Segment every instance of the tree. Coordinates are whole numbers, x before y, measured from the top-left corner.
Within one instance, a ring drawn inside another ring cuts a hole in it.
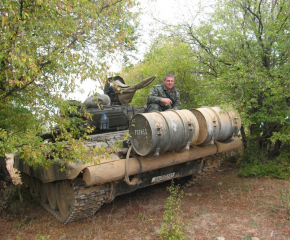
[[[149,52],[145,55],[144,60],[137,64],[128,68],[124,68],[122,75],[124,75],[128,82],[133,82],[142,79],[146,76],[157,75],[157,79],[151,85],[159,84],[163,81],[163,77],[167,74],[173,74],[176,80],[175,85],[180,92],[182,108],[190,109],[191,108],[200,106],[211,101],[206,97],[210,96],[206,93],[208,91],[208,87],[203,84],[201,72],[194,71],[198,69],[195,65],[196,59],[191,49],[188,45],[181,42],[179,38],[175,38],[169,39],[165,36],[160,36],[152,42]],[[134,96],[132,103],[138,105],[146,105],[150,87],[150,86],[145,89],[139,90]]]
[[[204,79],[212,84],[212,93],[221,97],[219,103],[232,104],[241,113],[243,124],[241,131],[244,144],[244,157],[242,163],[246,166],[259,165],[275,158],[283,166],[289,167],[290,124],[289,126],[290,106],[290,93],[289,88],[290,82],[289,73],[289,43],[290,23],[289,19],[290,1],[286,0],[279,1],[271,0],[223,0],[217,2],[214,8],[214,12],[208,15],[208,19],[195,24],[191,22],[185,22],[172,29],[173,34],[179,33],[182,37],[182,41],[188,44],[194,52],[199,67],[209,74]],[[247,168],[251,172],[258,175],[262,172]],[[278,165],[270,163],[272,167]]]
[[[4,156],[4,153],[17,151],[31,165],[40,166],[47,166],[53,162],[47,160],[47,155],[53,155],[53,160],[73,161],[79,158],[86,159],[86,149],[81,140],[73,137],[77,129],[72,126],[74,119],[66,117],[73,112],[77,112],[77,107],[70,104],[65,99],[66,95],[76,89],[76,79],[80,78],[82,82],[88,79],[101,79],[108,71],[107,61],[113,57],[118,52],[127,52],[134,49],[136,22],[137,15],[132,9],[137,3],[133,0],[56,0],[52,1],[34,0],[2,0],[0,4],[0,22],[1,28],[0,33],[1,39],[0,48],[0,156]],[[55,140],[67,140],[43,145],[42,139],[35,134],[56,126],[57,124],[61,131]],[[65,150],[67,145],[71,146],[70,151]]]
[[[162,30],[168,35],[162,38],[172,39],[166,45],[163,40],[157,39],[159,44],[153,44],[149,52],[145,57],[143,62],[130,69],[129,73],[137,76],[141,73],[148,70],[163,74],[168,71],[180,75],[178,69],[183,69],[187,80],[178,87],[186,92],[182,96],[190,95],[190,102],[194,103],[192,107],[199,107],[203,105],[220,105],[226,107],[233,107],[239,111],[242,119],[242,126],[241,133],[244,145],[243,155],[241,161],[243,174],[268,175],[283,177],[289,177],[289,167],[290,123],[289,119],[290,113],[290,91],[289,65],[290,23],[289,19],[290,1],[286,0],[279,1],[271,0],[224,0],[215,2],[210,8],[204,8],[201,4],[199,9],[188,6],[188,13],[182,12],[186,19],[175,25],[171,23],[164,24]],[[185,65],[183,61],[179,61],[184,57],[188,59]],[[182,52],[180,46],[188,50]],[[189,107],[185,105],[181,107]]]

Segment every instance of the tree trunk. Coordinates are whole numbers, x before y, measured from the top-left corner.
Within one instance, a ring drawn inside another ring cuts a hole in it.
[[[0,213],[7,208],[10,201],[13,195],[14,191],[12,180],[12,179],[6,165],[6,157],[4,156],[0,156]]]
[[[8,170],[7,171],[6,162],[6,157],[4,156],[0,156],[0,182],[12,183],[12,179]]]
[[[246,149],[247,149],[247,138],[245,132],[244,126],[242,125],[240,130],[241,132],[242,139],[243,143],[243,148]]]

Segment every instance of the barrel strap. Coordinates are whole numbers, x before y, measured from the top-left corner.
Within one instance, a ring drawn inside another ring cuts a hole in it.
[[[191,122],[189,122],[188,125],[187,143],[183,148],[178,151],[175,152],[180,153],[182,153],[188,151],[190,149],[190,145],[191,141],[190,143],[191,134],[193,134],[193,123]]]
[[[141,161],[137,155],[136,159],[137,158],[139,165],[140,168],[139,173],[143,172],[142,171],[142,166]]]
[[[190,121],[188,124],[188,131],[189,129],[188,134],[187,144],[185,148],[186,151],[189,150],[190,146],[191,141],[190,143],[189,139],[191,138],[191,134],[193,134],[193,128],[194,130],[193,125],[193,123]]]
[[[132,112],[133,114],[134,115],[135,115],[135,111],[134,106],[131,106],[131,109],[127,109],[128,112]]]
[[[162,133],[161,130],[161,124],[159,123],[156,124],[157,132],[158,139],[157,141],[157,145],[156,147],[154,156],[157,157],[158,157],[160,152],[161,138]]]
[[[127,109],[129,119],[133,119],[131,118],[135,115],[135,111],[134,106],[129,106]]]
[[[216,154],[220,152],[219,151],[218,146],[216,142],[214,142],[215,147],[216,145],[217,150]]]
[[[160,150],[161,141],[161,137],[159,135],[158,140],[157,147],[156,147],[154,156],[157,157],[159,156]]]

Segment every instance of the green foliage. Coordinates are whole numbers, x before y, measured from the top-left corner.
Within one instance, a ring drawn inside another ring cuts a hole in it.
[[[165,206],[166,210],[164,211],[163,218],[162,226],[160,234],[162,238],[162,239],[171,240],[176,240],[185,239],[186,230],[183,222],[181,219],[181,201],[184,195],[184,191],[180,191],[180,187],[179,185],[175,186],[173,181],[172,179],[171,186],[167,187],[167,189],[170,193],[170,195],[167,199]]]
[[[240,0],[221,0],[212,5],[214,11],[210,11],[205,17],[200,17],[197,24],[198,15],[192,16],[193,9],[189,9],[186,20],[179,19],[180,24],[174,26],[170,24],[164,27],[165,33],[154,40],[149,51],[145,56],[143,61],[133,67],[124,69],[125,77],[133,81],[141,80],[143,76],[157,74],[158,78],[154,84],[160,83],[167,72],[176,75],[176,86],[181,92],[182,108],[218,105],[223,106],[230,106],[239,111],[242,121],[241,135],[244,143],[243,155],[240,160],[243,174],[260,176],[265,175],[278,176],[286,179],[289,174],[289,164],[286,160],[286,154],[290,146],[290,81],[289,72],[290,64],[289,39],[290,25],[289,16],[290,0],[274,1],[263,0],[258,2],[253,0],[244,1]],[[133,104],[145,105],[150,87],[136,93]],[[276,165],[268,162],[276,160]],[[201,11],[205,9],[201,7]]]
[[[248,148],[244,150],[241,156],[238,161],[240,165],[239,175],[247,177],[252,176],[260,177],[265,176],[280,178],[285,179],[290,179],[290,154],[288,150],[281,151],[280,155],[276,157],[274,161],[269,160],[269,156],[263,156],[263,152],[259,148],[258,144],[248,144]]]
[[[84,109],[82,116],[71,117],[72,114],[77,115],[79,108],[66,101],[67,95],[77,89],[76,81],[80,79],[81,83],[87,79],[106,79],[102,76],[107,76],[108,68],[107,63],[118,53],[125,53],[133,49],[136,40],[135,31],[138,24],[136,20],[137,14],[131,10],[136,4],[135,0],[110,1],[62,0],[46,1],[40,0],[20,1],[2,0],[0,4],[0,35],[1,39],[0,46],[0,156],[5,153],[18,151],[23,158],[31,165],[39,165],[46,166],[52,163],[47,160],[47,156],[55,160],[74,161],[78,159],[90,160],[85,153],[86,149],[81,136],[93,130],[84,125],[85,120],[90,117]],[[35,134],[52,129],[57,125],[59,130],[57,134],[55,144],[44,144],[41,138]],[[84,126],[82,130],[77,127]]]
[[[218,2],[213,13],[208,21],[202,22],[200,27],[193,32],[188,29],[182,29],[187,32],[187,40],[191,41],[192,45],[196,46],[201,57],[199,63],[203,64],[206,61],[210,61],[210,69],[214,69],[216,77],[212,87],[217,89],[223,97],[222,101],[231,102],[241,111],[243,120],[245,125],[251,125],[256,124],[257,128],[261,126],[258,133],[271,130],[271,133],[275,132],[273,128],[277,122],[282,123],[289,114],[289,108],[288,99],[290,92],[286,86],[289,84],[289,78],[285,71],[289,66],[288,60],[289,56],[285,43],[289,41],[287,34],[282,34],[283,31],[288,31],[290,26],[288,19],[289,1],[284,1],[273,3],[269,1],[262,1],[260,6],[257,1],[250,1],[244,2],[239,0],[231,1],[226,0]]]
[[[263,163],[259,161],[255,161],[253,162],[248,164],[244,164],[241,168],[238,173],[241,176],[250,177],[248,176],[253,176],[260,177],[265,176],[277,178],[288,179],[290,178],[290,164],[289,162],[285,163],[280,163],[277,161],[268,161],[265,163]]]
[[[132,104],[140,105],[141,106],[146,105],[147,101],[147,97],[152,86],[162,83],[163,79],[166,74],[173,74],[175,77],[175,85],[180,92],[182,108],[187,108],[187,109],[199,106],[205,103],[206,98],[209,87],[203,80],[203,78],[198,73],[192,74],[193,70],[195,67],[196,57],[193,57],[192,50],[188,45],[181,42],[180,39],[167,40],[165,36],[161,36],[153,42],[149,51],[145,56],[143,61],[134,66],[124,69],[122,74],[125,78],[127,82],[134,83],[152,75],[157,75],[156,80],[149,86],[136,92]],[[215,95],[211,95],[211,99],[215,97]]]
[[[285,178],[289,175],[288,162],[280,158],[286,159],[286,153],[290,146],[290,79],[288,70],[290,66],[289,38],[290,26],[289,16],[290,0],[275,1],[235,0],[220,0],[211,5],[214,10],[199,18],[198,15],[192,15],[193,10],[189,6],[189,10],[185,20],[179,19],[180,24],[164,26],[165,34],[158,37],[154,40],[149,51],[145,56],[143,61],[133,67],[124,70],[128,79],[142,79],[143,75],[150,75],[157,74],[159,82],[153,84],[158,84],[167,72],[176,75],[176,86],[181,92],[182,108],[218,105],[223,106],[230,106],[237,110],[241,116],[243,128],[241,130],[244,146],[244,154],[240,160],[245,175],[253,175],[260,176],[264,175],[279,176]],[[141,105],[145,105],[150,86],[145,90],[139,91],[132,102]],[[276,160],[276,165],[268,162]],[[201,3],[200,11],[204,10]]]
[[[244,151],[247,156],[241,159],[244,163],[253,166],[257,164],[258,169],[249,167],[249,171],[253,170],[255,175],[266,174],[274,175],[272,171],[260,168],[260,164],[267,163],[276,159],[289,149],[290,130],[290,123],[289,119],[290,113],[290,79],[288,70],[290,66],[289,38],[290,26],[289,16],[290,0],[274,1],[263,0],[263,1],[222,0],[217,2],[211,7],[215,10],[209,13],[196,24],[196,16],[176,26],[168,25],[168,29],[171,33],[171,39],[176,39],[180,47],[184,42],[188,49],[189,65],[188,85],[193,87],[187,89],[196,106],[205,105],[230,105],[239,111],[243,126],[241,133],[244,145]],[[277,175],[285,177],[287,164],[280,164],[278,159],[278,166],[286,166]],[[265,168],[273,168],[273,172],[277,170],[274,163]],[[252,152],[252,146],[255,146],[255,152]],[[174,52],[174,45],[170,45]],[[157,60],[154,65],[159,66]],[[154,47],[150,50],[153,54]],[[166,60],[161,63],[166,64]],[[191,94],[195,94],[194,99]]]
[[[280,195],[279,193],[281,203],[284,209],[285,208],[287,211],[287,219],[290,220],[290,184],[289,184],[286,189],[280,189]]]

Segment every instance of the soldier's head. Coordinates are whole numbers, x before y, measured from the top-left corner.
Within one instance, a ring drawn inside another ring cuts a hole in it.
[[[163,82],[164,85],[168,91],[172,91],[170,90],[172,89],[174,85],[174,81],[175,79],[173,75],[169,74],[168,74],[166,75],[165,76]]]

